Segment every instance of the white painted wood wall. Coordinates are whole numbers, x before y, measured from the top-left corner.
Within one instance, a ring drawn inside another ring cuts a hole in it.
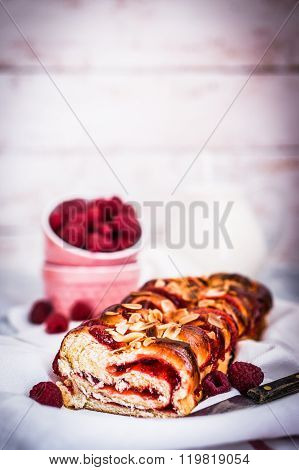
[[[12,17],[38,55],[43,64],[92,137],[130,192],[129,197],[152,198],[163,189],[165,194],[171,191],[245,81],[296,2],[292,0],[117,0],[3,0]],[[38,266],[41,258],[39,219],[44,205],[64,193],[123,193],[121,188],[11,20],[0,5],[0,168],[1,174],[0,249],[3,271],[7,273]],[[269,240],[276,240],[271,255],[271,262],[295,266],[299,257],[298,215],[299,135],[299,7],[272,46],[208,144],[177,193],[177,198],[186,185],[201,185],[208,166],[223,182],[240,184],[245,190],[259,217]]]

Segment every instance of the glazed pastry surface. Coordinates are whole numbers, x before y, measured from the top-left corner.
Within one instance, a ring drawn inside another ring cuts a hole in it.
[[[237,341],[247,338],[258,339],[265,325],[265,317],[272,306],[271,292],[263,285],[238,274],[219,273],[206,277],[193,277],[150,280],[138,291],[131,293],[119,304],[109,307],[98,317],[85,322],[67,334],[53,363],[53,369],[60,379],[57,384],[62,392],[65,406],[76,409],[87,408],[92,410],[144,417],[172,417],[189,415],[203,397],[201,384],[204,377],[213,370],[219,370],[225,373],[233,356]]]

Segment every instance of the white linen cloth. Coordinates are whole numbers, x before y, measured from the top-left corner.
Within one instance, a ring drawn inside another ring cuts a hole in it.
[[[82,410],[74,411],[63,408],[59,409],[40,405],[29,398],[28,394],[33,385],[41,381],[56,380],[51,370],[51,363],[59,347],[63,335],[48,335],[44,333],[43,326],[32,326],[27,321],[27,307],[17,307],[8,312],[8,319],[18,332],[13,336],[0,336],[0,370],[1,374],[0,395],[0,447],[8,449],[197,449],[241,441],[282,437],[299,434],[299,394],[294,395],[266,404],[220,414],[204,416],[197,415],[196,411],[238,394],[234,389],[228,393],[203,401],[189,417],[174,419],[147,419],[119,416]],[[299,306],[283,301],[276,301],[275,307],[269,316],[269,323],[262,341],[258,342],[247,340],[241,342],[238,348],[236,359],[252,362],[262,368],[267,382],[299,371]]]

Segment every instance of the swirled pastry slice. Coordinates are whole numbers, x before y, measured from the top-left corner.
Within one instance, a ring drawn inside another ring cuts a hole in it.
[[[62,380],[58,384],[62,392],[65,406],[76,408],[88,408],[103,411],[140,416],[153,416],[186,415],[192,410],[201,397],[201,392],[199,388],[199,377],[196,359],[187,344],[179,341],[173,341],[166,338],[148,338],[144,332],[131,331],[122,334],[93,320],[68,334],[64,340],[53,366],[55,373],[60,376]]]

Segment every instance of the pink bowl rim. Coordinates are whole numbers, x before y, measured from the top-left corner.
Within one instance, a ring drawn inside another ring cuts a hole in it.
[[[52,211],[56,206],[65,201],[78,198],[85,199],[92,199],[79,195],[69,195],[64,198],[60,198],[48,204],[44,210],[42,215],[41,222],[42,228],[47,237],[56,245],[61,249],[65,251],[65,248],[61,246],[61,241],[68,246],[70,251],[75,255],[85,259],[105,261],[114,260],[121,260],[132,257],[141,251],[144,242],[143,231],[143,227],[139,220],[141,227],[141,235],[137,243],[131,247],[126,249],[114,252],[98,252],[94,253],[84,249],[75,247],[62,240],[52,229],[49,223],[49,216]]]

